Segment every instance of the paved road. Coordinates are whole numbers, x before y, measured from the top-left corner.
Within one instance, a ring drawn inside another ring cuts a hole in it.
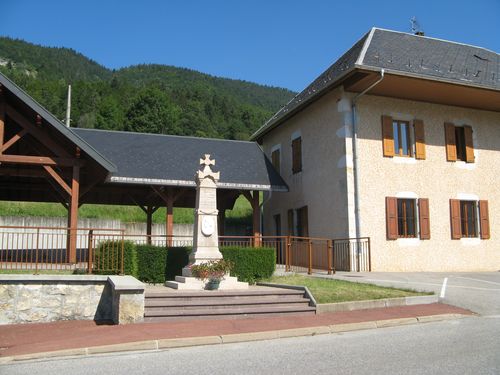
[[[339,272],[332,278],[335,278],[358,282],[366,282],[384,286],[389,286],[428,291],[433,291],[440,296],[443,286],[444,280],[447,279],[446,287],[444,289],[444,298],[442,298],[442,302],[468,309],[479,314],[486,316],[493,316],[500,315],[500,272],[462,273],[433,273],[429,272],[411,273],[391,273],[387,272],[353,273]]]
[[[0,369],[1,375],[19,375],[23,374],[51,375],[58,374],[85,375],[99,373],[108,375],[119,374],[133,375],[138,374],[158,375],[175,374],[269,374],[395,374],[500,374],[500,318],[471,317],[458,320],[388,328],[300,338],[177,349],[166,351],[97,356],[69,359],[51,360],[3,365]]]

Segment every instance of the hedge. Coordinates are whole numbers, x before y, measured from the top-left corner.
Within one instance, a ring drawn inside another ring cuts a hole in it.
[[[149,245],[136,245],[136,251],[138,270],[138,279],[144,282],[151,283],[165,283],[165,278],[167,262],[167,249],[164,247]]]
[[[245,281],[252,284],[262,279],[271,277],[275,271],[276,261],[275,249],[273,248],[259,247],[261,248],[232,246],[230,247],[223,247],[219,249],[223,255],[224,259],[232,261],[234,264],[234,268],[230,275],[238,277],[238,281]]]

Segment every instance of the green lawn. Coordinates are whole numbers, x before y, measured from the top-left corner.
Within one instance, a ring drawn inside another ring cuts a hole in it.
[[[95,218],[120,220],[123,222],[146,222],[146,214],[137,206],[88,205],[82,205],[79,209],[79,218]],[[15,216],[67,217],[67,211],[61,204],[53,203],[10,202],[2,201],[0,204],[0,216]],[[249,203],[244,197],[240,196],[236,202],[233,210],[226,211],[226,218],[229,223],[240,224],[251,224],[251,208]],[[194,217],[193,209],[185,208],[174,208],[174,223],[193,223]],[[153,223],[165,223],[165,208],[159,208],[153,216]]]
[[[368,284],[357,283],[338,280],[311,277],[296,275],[291,276],[276,276],[264,281],[279,284],[306,286],[313,295],[317,303],[330,303],[379,299],[411,296],[428,295],[433,293],[423,293],[410,290],[389,288]]]

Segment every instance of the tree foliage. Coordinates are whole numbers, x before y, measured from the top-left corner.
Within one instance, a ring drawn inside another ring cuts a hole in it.
[[[57,117],[61,119],[65,118],[67,85],[72,84],[72,126],[116,130],[234,139],[246,139],[285,103],[291,99],[294,93],[285,89],[269,87],[243,81],[215,77],[187,69],[155,64],[133,66],[113,71],[102,66],[71,49],[44,47],[9,38],[0,37],[0,71],[25,90]]]

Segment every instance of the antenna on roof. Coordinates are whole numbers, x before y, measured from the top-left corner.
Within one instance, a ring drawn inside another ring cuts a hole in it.
[[[423,30],[420,25],[416,17],[414,16],[410,19],[411,27],[411,31],[414,35],[423,36],[425,35]]]

